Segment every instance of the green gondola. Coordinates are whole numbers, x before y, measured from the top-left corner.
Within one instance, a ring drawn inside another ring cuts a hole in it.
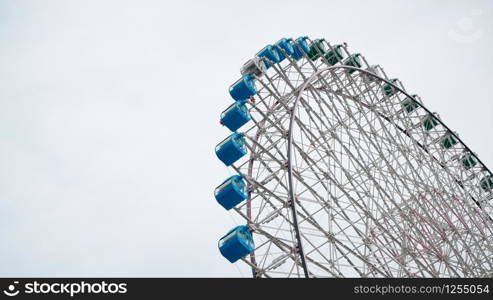
[[[480,182],[481,188],[485,191],[489,191],[493,189],[493,176],[491,175],[486,175]]]
[[[424,129],[428,131],[432,129],[439,124],[439,121],[433,116],[428,116],[423,122]]]
[[[449,133],[443,137],[441,142],[442,146],[446,149],[450,149],[451,148],[458,143],[458,140],[453,134]]]
[[[358,54],[352,54],[346,61],[344,64],[348,66],[360,68],[362,67],[362,62],[360,56],[362,55]],[[347,73],[351,74],[357,70],[351,69],[347,71],[349,72]]]
[[[395,90],[393,86],[389,84],[384,84],[383,89],[384,94],[388,97],[389,97],[395,94]],[[397,78],[394,78],[389,80],[391,83],[396,84],[398,80]]]
[[[474,156],[470,153],[467,153],[463,155],[461,159],[462,164],[466,170],[467,170],[477,165],[477,161]]]
[[[415,100],[417,95],[412,95],[412,96],[405,99],[402,103],[402,105],[407,113],[410,113],[420,107],[420,106],[416,100]]]
[[[334,65],[341,61],[343,57],[342,45],[335,45],[334,47],[333,45],[333,50],[328,51],[324,56],[325,59],[329,65]]]
[[[323,39],[318,39],[314,41],[310,47],[310,50],[307,55],[313,61],[324,55],[326,51],[325,46],[323,43]]]

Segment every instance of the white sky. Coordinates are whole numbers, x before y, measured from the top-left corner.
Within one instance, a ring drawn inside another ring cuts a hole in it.
[[[215,157],[213,147],[229,133],[218,124],[219,113],[231,102],[227,87],[239,77],[239,67],[266,44],[284,37],[310,36],[327,38],[330,42],[348,42],[351,51],[363,53],[369,62],[382,65],[389,76],[401,79],[409,92],[420,94],[427,108],[439,112],[446,124],[458,133],[489,167],[493,167],[492,117],[493,47],[493,1],[269,1],[76,1],[0,1],[0,276],[249,276],[221,257],[217,248],[217,239],[234,225],[230,215],[215,202],[212,189],[231,173]]]

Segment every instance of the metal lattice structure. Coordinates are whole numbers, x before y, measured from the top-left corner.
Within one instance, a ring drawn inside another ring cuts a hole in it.
[[[254,277],[491,277],[493,270],[493,224],[491,172],[461,139],[443,123],[438,115],[429,111],[418,96],[409,94],[399,80],[389,78],[379,65],[370,65],[362,55],[352,55],[345,44],[332,45],[323,39],[315,40],[306,39],[311,51],[296,61],[280,46],[273,46],[287,57],[280,63],[271,62],[265,57],[249,61],[241,73],[252,73],[255,79],[256,95],[246,101],[251,119],[241,130],[249,153],[230,166],[248,183],[249,198],[234,208],[234,214],[239,223],[247,224],[253,233],[256,249],[241,260],[251,267]],[[270,64],[268,70],[258,65],[266,62]],[[256,64],[256,72],[250,72]]]

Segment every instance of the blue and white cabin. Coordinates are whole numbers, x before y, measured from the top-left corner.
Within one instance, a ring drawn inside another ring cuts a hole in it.
[[[254,251],[254,244],[252,235],[249,227],[245,225],[241,225],[236,227],[231,230],[224,236],[219,240],[218,245],[221,254],[229,261],[233,263],[245,256]]]
[[[239,80],[232,85],[231,85],[229,90],[230,94],[234,100],[239,101],[248,99],[255,95],[257,92],[255,88],[255,82],[254,78],[251,74],[247,74],[243,76],[239,79]]]
[[[287,55],[291,57],[293,55],[294,51],[294,50],[291,39],[283,38],[282,38],[275,44],[275,48],[278,53],[279,58],[279,62],[282,62],[286,57],[286,55],[280,49],[284,50],[284,51]]]
[[[304,37],[300,37],[295,41],[295,45],[293,47],[293,51],[294,49],[292,56],[293,59],[298,60],[302,58],[303,57],[303,53],[307,54],[310,50],[310,48],[307,41],[307,37],[305,35]]]
[[[243,135],[239,133],[233,133],[228,137],[216,146],[215,151],[218,158],[227,166],[231,165],[245,155],[247,152]]]
[[[227,210],[229,210],[248,198],[248,188],[246,183],[241,175],[233,175],[227,179],[215,189],[215,197],[219,204]]]
[[[227,109],[222,112],[221,116],[220,123],[224,125],[229,129],[234,132],[246,123],[251,119],[249,111],[244,101],[237,101],[229,106]]]
[[[279,53],[272,45],[268,45],[258,52],[256,56],[261,58],[263,57],[267,58],[270,62],[266,61],[264,62],[267,69],[271,67],[272,66],[271,63],[280,63],[279,62],[281,61],[279,55]]]

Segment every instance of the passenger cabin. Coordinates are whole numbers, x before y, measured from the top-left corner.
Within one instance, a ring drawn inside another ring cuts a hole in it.
[[[310,50],[310,48],[308,45],[307,41],[307,37],[298,37],[300,38],[296,39],[295,44],[293,47],[294,52],[293,53],[292,58],[296,60],[299,60],[304,57],[303,56],[304,54],[308,54]]]
[[[308,56],[312,61],[315,60],[324,55],[326,51],[325,46],[323,42],[325,40],[321,39],[318,39],[314,41],[313,42],[308,53]]]
[[[243,134],[237,133],[233,133],[228,137],[216,146],[215,151],[218,158],[227,166],[231,165],[245,155],[247,152],[244,139]]]
[[[433,116],[431,115],[427,117],[423,120],[423,126],[425,130],[429,131],[439,124],[439,121]]]
[[[491,175],[486,175],[480,182],[481,188],[485,191],[491,191],[493,188],[493,176]]]
[[[461,159],[462,164],[466,170],[467,170],[473,167],[477,164],[477,160],[475,158],[471,153],[467,153],[463,155]]]
[[[395,94],[395,88],[391,85],[387,83],[383,85],[383,90],[384,94],[388,97],[390,97]],[[398,83],[398,79],[396,78],[394,78],[389,80],[392,84],[396,85]]]
[[[224,236],[219,240],[218,245],[221,254],[229,261],[233,263],[244,257],[254,251],[254,243],[252,235],[249,227],[245,225],[241,225],[236,227],[231,230]]]
[[[371,65],[373,66],[369,66],[366,70],[371,73],[377,76],[381,77],[381,73],[379,67],[376,65]],[[362,75],[366,82],[369,83],[378,82],[380,79],[377,77],[373,76],[369,74],[363,73]]]
[[[411,97],[407,97],[402,103],[402,105],[404,109],[407,113],[410,113],[420,107],[420,106],[416,100],[417,95],[412,95]]]
[[[219,204],[227,210],[229,210],[248,198],[248,190],[247,185],[241,175],[233,175],[227,179],[222,183],[215,189],[215,197]]]
[[[250,98],[256,94],[257,92],[255,88],[255,82],[254,77],[250,74],[248,74],[243,76],[236,82],[230,87],[229,92],[233,99],[237,101],[245,100]]]
[[[451,148],[458,143],[458,139],[451,133],[446,133],[448,134],[445,134],[441,141],[441,145],[446,149],[450,149]]]
[[[358,54],[353,54],[348,57],[344,64],[348,66],[359,68],[363,67],[362,66],[361,54],[357,53]],[[346,71],[350,74],[351,74],[357,70],[351,69],[350,69]]]
[[[268,45],[258,52],[256,56],[262,58],[266,58],[266,61],[264,61],[266,68],[269,69],[272,65],[280,62],[280,59],[278,51],[271,45]]]
[[[343,49],[342,45],[336,45],[332,47],[333,49],[327,52],[324,56],[325,59],[329,65],[334,65],[341,61],[343,58]]]
[[[286,57],[285,52],[288,56],[292,57],[294,50],[292,42],[292,39],[282,38],[275,44],[275,48],[278,53],[279,58],[279,62],[282,62]],[[282,49],[283,51],[280,50]]]
[[[230,130],[234,132],[249,121],[252,120],[248,109],[244,101],[237,101],[232,104],[225,110],[221,114],[220,123],[226,126]]]
[[[259,57],[254,57],[246,62],[242,67],[240,71],[241,75],[246,75],[250,74],[251,75],[262,76],[265,71],[266,71],[266,67]]]

